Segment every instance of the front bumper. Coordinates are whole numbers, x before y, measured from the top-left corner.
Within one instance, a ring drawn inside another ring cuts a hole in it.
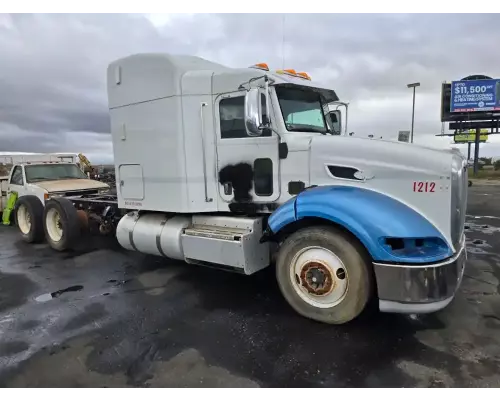
[[[448,259],[438,263],[426,265],[402,265],[374,263],[374,268],[378,291],[379,307],[382,312],[419,314],[435,312],[447,306],[452,300],[461,282],[463,276],[467,255],[464,236],[461,241],[460,249],[455,255]]]

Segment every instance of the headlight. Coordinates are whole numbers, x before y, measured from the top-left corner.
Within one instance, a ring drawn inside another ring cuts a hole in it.
[[[44,199],[47,200],[51,198],[60,197],[64,196],[63,195],[59,193],[45,193],[44,195]]]
[[[109,192],[109,188],[104,188],[106,189],[101,189],[99,190],[99,194],[105,194]]]

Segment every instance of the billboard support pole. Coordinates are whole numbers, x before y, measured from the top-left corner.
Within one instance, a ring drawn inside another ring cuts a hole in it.
[[[411,132],[411,143],[413,143],[414,127],[415,106],[415,94],[416,88],[417,87],[413,86],[413,100],[412,115]]]
[[[468,142],[468,155],[467,160],[470,160],[471,154],[471,142]]]
[[[474,152],[475,150],[474,161],[474,176],[477,176],[478,168],[479,154],[479,150],[480,132],[480,128],[476,128],[475,145]]]

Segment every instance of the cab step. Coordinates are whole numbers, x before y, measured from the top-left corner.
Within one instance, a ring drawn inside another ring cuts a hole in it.
[[[241,229],[219,228],[220,227],[197,226],[193,226],[193,227],[185,229],[184,234],[190,236],[194,236],[225,240],[237,241],[242,239],[241,238],[244,234],[249,233],[245,230]]]
[[[259,217],[251,218],[247,217],[209,216],[193,216],[192,225],[184,230],[181,239],[184,255],[186,262],[224,268],[230,267],[239,272],[249,275],[266,267],[270,264],[270,249],[268,243],[259,243],[263,233],[263,218]]]

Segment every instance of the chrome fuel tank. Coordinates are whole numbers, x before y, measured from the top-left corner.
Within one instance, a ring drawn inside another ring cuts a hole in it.
[[[140,215],[136,212],[131,212],[126,215],[119,221],[116,231],[116,237],[121,246],[126,249],[154,255],[167,257],[173,259],[184,260],[184,255],[181,240],[181,236],[184,229],[190,225],[191,221],[191,216],[176,215],[169,215],[157,213],[153,213]]]

